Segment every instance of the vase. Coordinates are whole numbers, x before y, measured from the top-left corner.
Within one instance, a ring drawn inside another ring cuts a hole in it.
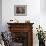
[[[41,40],[39,40],[39,46],[45,46],[45,41]]]

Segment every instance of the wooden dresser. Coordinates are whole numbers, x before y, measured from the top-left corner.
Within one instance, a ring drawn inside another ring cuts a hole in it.
[[[33,46],[33,30],[31,29],[33,29],[32,25],[34,24],[32,23],[6,23],[10,26],[8,27],[10,32],[12,33],[12,37],[13,41],[20,43],[24,43],[23,44],[22,46]]]

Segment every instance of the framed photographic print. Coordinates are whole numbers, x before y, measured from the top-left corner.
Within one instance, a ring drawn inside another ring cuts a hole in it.
[[[14,5],[14,16],[26,16],[27,14],[27,5]]]

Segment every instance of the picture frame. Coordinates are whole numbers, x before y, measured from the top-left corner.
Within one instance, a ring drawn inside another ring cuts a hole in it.
[[[26,16],[27,14],[27,5],[14,5],[14,16]]]

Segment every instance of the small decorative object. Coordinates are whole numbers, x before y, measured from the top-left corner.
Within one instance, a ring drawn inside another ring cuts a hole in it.
[[[27,5],[14,5],[14,15],[17,16],[15,15],[20,16],[25,16],[27,13]]]
[[[10,23],[19,23],[19,21],[15,19],[13,20],[14,19],[10,20]]]
[[[8,22],[13,23],[13,20],[12,19]]]
[[[12,20],[11,20],[9,21],[14,21]]]
[[[35,35],[38,35],[39,45],[40,46],[45,46],[45,37],[42,27],[41,28],[39,24],[39,28],[35,28],[37,29],[37,34]]]
[[[30,20],[26,20],[25,23],[30,23]]]

